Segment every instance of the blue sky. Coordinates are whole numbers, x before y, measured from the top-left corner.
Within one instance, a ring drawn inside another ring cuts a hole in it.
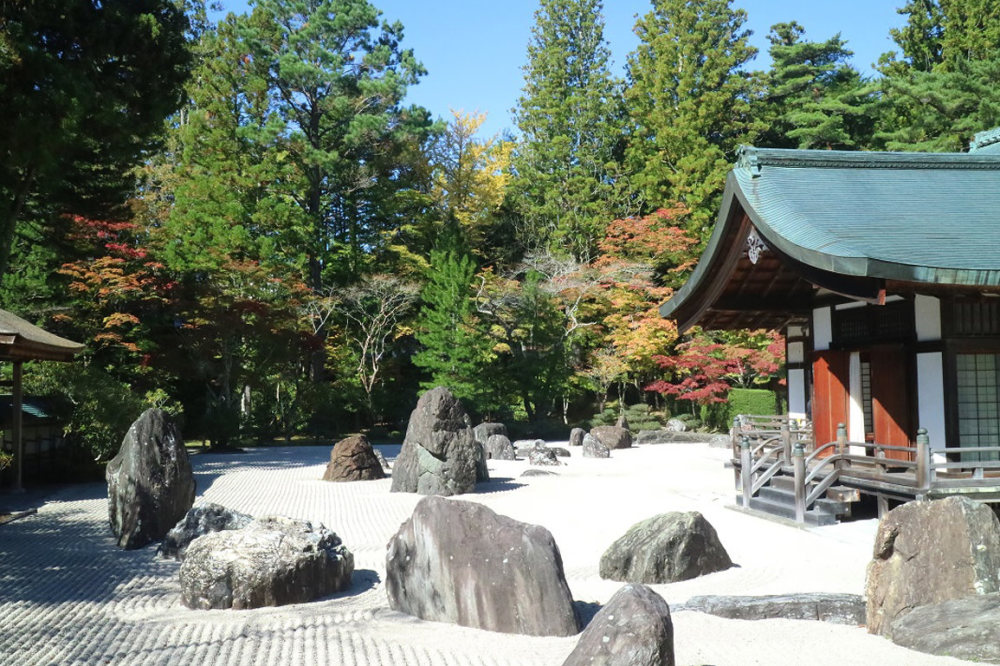
[[[429,73],[410,91],[407,101],[425,106],[436,116],[450,118],[450,108],[489,113],[481,133],[488,136],[513,127],[510,111],[520,96],[527,45],[538,0],[371,0],[388,20],[400,20],[405,28],[404,47],[412,48]],[[871,66],[882,53],[893,49],[888,30],[903,24],[903,18],[895,12],[904,0],[735,0],[734,5],[747,11],[752,43],[761,51],[753,68],[766,68],[767,31],[775,23],[796,20],[806,28],[806,37],[819,42],[839,32],[854,52],[854,65],[867,75],[872,73]],[[650,0],[605,0],[605,36],[611,46],[615,74],[623,74],[627,54],[633,49],[637,41],[632,31],[636,14],[644,14],[650,10]],[[247,0],[221,0],[227,11],[246,12]]]

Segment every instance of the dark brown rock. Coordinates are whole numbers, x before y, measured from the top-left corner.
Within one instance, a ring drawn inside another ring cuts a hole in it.
[[[584,438],[586,434],[585,430],[581,428],[573,428],[570,433],[569,440],[569,446],[582,446]]]
[[[629,448],[632,446],[632,438],[629,431],[618,426],[599,426],[591,429],[590,434],[611,450]]]
[[[618,591],[595,616],[581,635],[576,646],[562,666],[673,666],[675,662],[673,642],[673,629],[669,607],[665,600],[645,585],[627,585]]]
[[[330,460],[321,479],[328,481],[353,481],[381,479],[385,477],[382,464],[376,455],[372,446],[365,435],[354,435],[337,442],[331,451]]]
[[[200,537],[191,542],[179,572],[182,602],[192,609],[244,609],[306,602],[350,587],[354,563],[353,556],[336,534],[322,526],[315,527],[307,521],[271,516],[256,519],[242,529],[215,532]]]
[[[480,444],[476,442],[467,414],[461,404],[446,387],[438,387],[422,395],[411,415],[403,445],[393,467],[391,492],[413,492],[426,495],[450,495],[473,492],[478,475],[483,473],[485,454]]]
[[[108,504],[110,526],[119,546],[126,549],[135,549],[162,538],[182,519],[193,504],[195,493],[195,482],[184,443],[175,425],[161,409],[147,409],[130,427],[124,438],[119,453],[107,464]]]
[[[988,594],[962,598],[919,607],[900,617],[893,624],[891,629],[892,641],[904,647],[926,653],[982,663],[1000,664],[1000,594]]]
[[[601,557],[599,569],[601,578],[632,583],[668,583],[689,579],[730,568],[732,563],[715,530],[699,512],[673,512],[656,516],[632,526],[625,535],[613,543]]]
[[[594,458],[610,458],[610,449],[595,437],[587,433],[583,439],[582,447],[583,449],[582,453],[583,457]]]
[[[391,608],[420,618],[501,632],[543,636],[569,636],[580,629],[564,574],[560,552],[548,530],[541,526],[526,524],[498,514],[478,503],[427,496],[418,503],[412,515],[389,542],[386,563],[386,587]]]
[[[799,594],[754,596],[701,596],[693,597],[683,604],[674,606],[674,612],[685,611],[694,611],[731,619],[751,620],[776,619],[813,620],[858,627],[865,624],[865,601],[862,595],[818,593]]]
[[[166,535],[158,550],[159,554],[166,558],[172,558],[180,561],[184,559],[187,547],[194,539],[209,533],[246,527],[254,518],[250,516],[214,503],[207,503],[191,508],[186,514]]]
[[[889,635],[895,620],[917,607],[979,594],[1000,592],[1000,524],[992,510],[986,505],[964,497],[954,497],[941,500],[910,502],[888,512],[879,523],[872,559],[868,566],[866,583],[867,619],[869,633]]]

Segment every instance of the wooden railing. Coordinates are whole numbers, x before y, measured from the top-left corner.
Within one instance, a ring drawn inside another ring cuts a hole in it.
[[[835,484],[841,483],[877,495],[881,512],[887,497],[898,499],[925,499],[953,494],[972,494],[1000,500],[1000,446],[932,448],[926,430],[919,429],[914,446],[898,446],[875,443],[848,441],[844,424],[839,424],[835,441],[816,446],[812,441],[812,432],[808,425],[784,418],[741,415],[735,418],[732,432],[734,465],[743,506],[778,474],[790,474],[793,478],[796,520],[803,522],[807,511]],[[970,454],[980,455],[981,460],[967,460]],[[959,456],[967,459],[955,460]]]

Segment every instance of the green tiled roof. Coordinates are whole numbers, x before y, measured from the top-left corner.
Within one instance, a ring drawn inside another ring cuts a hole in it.
[[[738,163],[727,180],[725,201],[713,239],[719,235],[734,199],[739,201],[765,242],[810,266],[843,274],[926,283],[1000,286],[1000,155],[987,149],[956,154],[884,153],[767,149],[742,147]]]

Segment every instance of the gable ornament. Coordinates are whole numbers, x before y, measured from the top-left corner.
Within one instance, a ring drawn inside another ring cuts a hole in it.
[[[747,256],[752,264],[756,264],[758,261],[762,252],[766,251],[768,247],[760,237],[755,228],[751,228],[747,238]]]

